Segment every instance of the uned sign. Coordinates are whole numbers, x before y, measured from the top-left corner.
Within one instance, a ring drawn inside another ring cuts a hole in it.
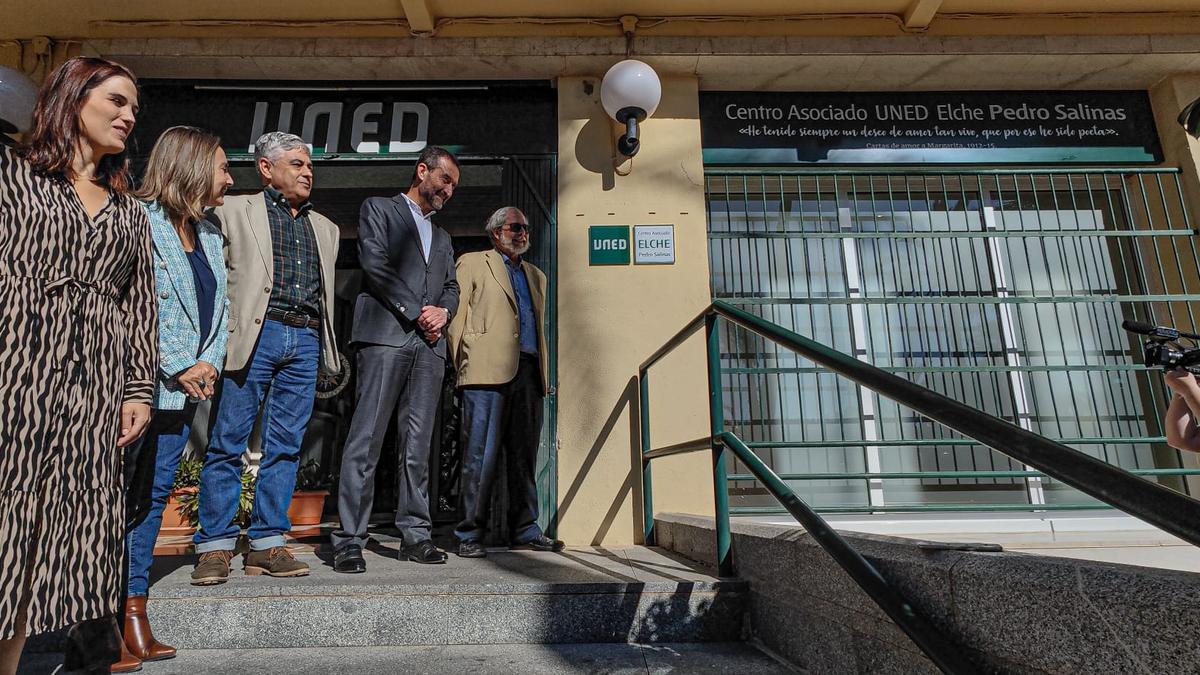
[[[589,264],[594,266],[599,265],[628,265],[630,261],[630,225],[594,225],[589,227]]]

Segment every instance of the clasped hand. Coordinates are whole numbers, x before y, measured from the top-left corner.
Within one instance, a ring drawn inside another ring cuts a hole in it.
[[[206,361],[198,361],[195,365],[180,373],[176,378],[180,386],[189,397],[196,400],[206,400],[213,395],[218,374],[214,366]]]
[[[421,312],[416,322],[418,326],[422,331],[426,340],[433,343],[440,339],[443,330],[448,321],[449,311],[444,308],[430,305],[422,306]]]

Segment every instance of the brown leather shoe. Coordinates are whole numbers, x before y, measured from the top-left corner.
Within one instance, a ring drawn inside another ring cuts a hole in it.
[[[296,560],[291,552],[282,545],[261,551],[251,550],[244,555],[244,573],[248,576],[255,576],[263,574],[278,577],[295,577],[308,575],[311,571],[306,563]]]
[[[194,570],[191,574],[191,585],[213,585],[227,582],[230,572],[230,562],[235,555],[233,550],[213,550],[201,554],[198,562]]]
[[[146,611],[146,596],[130,596],[126,603],[124,626],[124,641],[130,653],[142,661],[156,661],[175,658],[177,650],[173,647],[158,642],[153,636]]]
[[[120,645],[121,653],[120,659],[110,666],[110,673],[125,673],[136,672],[142,670],[142,661],[130,652],[123,640]],[[112,630],[115,634],[115,625]]]

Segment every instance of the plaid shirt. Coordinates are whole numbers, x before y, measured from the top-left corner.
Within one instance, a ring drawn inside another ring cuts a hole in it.
[[[273,256],[273,283],[268,308],[286,311],[300,311],[314,318],[321,317],[320,306],[321,291],[320,262],[315,235],[307,215],[313,206],[307,201],[301,205],[297,216],[293,217],[289,203],[281,193],[269,186],[264,191],[267,205],[267,212],[271,233]]]

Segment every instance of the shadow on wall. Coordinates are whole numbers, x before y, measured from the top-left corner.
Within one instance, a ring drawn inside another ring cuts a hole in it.
[[[640,436],[636,421],[640,419],[636,377],[631,377],[621,392],[569,487],[563,494],[555,520],[561,522],[572,508],[580,490],[589,477],[600,454],[614,432],[623,412],[627,411],[629,442],[633,455],[629,470],[591,539],[592,546],[602,544],[616,519],[628,495],[633,494],[633,522],[629,525],[636,532],[642,520],[643,503],[640,489],[633,489],[640,474]]]
[[[613,124],[601,106],[599,100],[599,81],[586,80],[579,84],[583,89],[583,93],[592,100],[592,114],[577,136],[574,150],[576,159],[582,167],[589,171],[600,175],[602,180],[602,190],[609,191],[615,188],[616,167],[618,160],[615,149],[615,141],[616,135]]]
[[[576,159],[583,168],[601,177],[601,187],[604,192],[614,190],[616,176],[622,176],[624,180],[635,180],[640,183],[651,185],[668,185],[677,180],[681,165],[676,162],[651,162],[636,166],[639,159],[622,157],[616,154],[615,144],[618,134],[612,122],[597,105],[598,114],[594,112],[576,137],[575,148]],[[664,137],[660,135],[653,140],[661,154],[680,156],[690,150],[685,138]],[[691,184],[702,190],[703,184],[703,175],[693,175],[685,171],[684,175]],[[560,190],[570,189],[571,185],[560,183]],[[617,168],[623,170],[618,174]]]
[[[716,596],[723,592],[719,589],[709,597],[694,595],[691,581],[678,584],[674,593],[642,604],[639,614],[631,621],[626,641],[640,643],[667,642],[686,642],[695,640],[703,630],[700,625],[711,609],[717,606]]]
[[[622,128],[606,114],[600,102],[600,80],[585,79],[570,85],[580,87],[579,93],[565,92],[590,101],[590,115],[577,135],[574,147],[575,159],[587,171],[600,175],[602,191],[614,190],[616,177],[635,173],[639,182],[656,185],[656,177],[647,172],[661,173],[669,185],[678,180],[678,171],[682,168],[688,181],[698,187],[702,186],[703,173],[693,176],[686,170],[686,163],[676,160],[692,156],[700,139],[697,133],[658,133],[653,124],[643,128],[643,134],[649,130],[650,135],[646,142],[654,146],[656,159],[635,167],[639,160],[621,156],[617,150],[617,140],[623,132]],[[697,91],[677,79],[665,78],[664,83],[664,95],[654,115],[654,120],[696,120],[698,129],[699,113]]]

